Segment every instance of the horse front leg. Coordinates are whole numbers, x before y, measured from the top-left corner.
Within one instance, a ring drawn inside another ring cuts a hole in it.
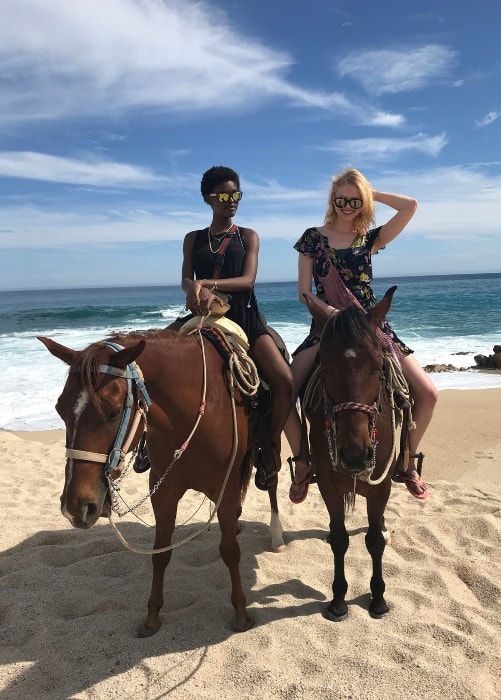
[[[385,585],[382,570],[382,560],[386,543],[385,532],[384,514],[387,498],[384,500],[374,498],[372,499],[367,499],[368,529],[365,539],[366,547],[372,559],[372,564],[373,568],[370,583],[370,587],[372,595],[372,600],[368,610],[371,617],[378,619],[382,617],[388,612],[389,608],[384,599]]]
[[[345,526],[344,505],[343,494],[336,494],[330,502],[329,512],[331,516],[329,541],[334,558],[334,577],[332,587],[333,595],[333,599],[327,608],[324,614],[326,618],[332,621],[341,621],[347,618],[348,610],[345,600],[348,585],[345,576],[345,555],[348,549],[349,543],[349,537]]]
[[[231,592],[231,600],[234,610],[234,615],[232,625],[232,629],[237,632],[242,632],[247,630],[253,626],[254,622],[247,614],[246,603],[246,598],[242,586],[240,572],[240,558],[241,554],[236,534],[237,524],[235,504],[224,500],[217,512],[218,519],[221,530],[221,538],[219,548],[221,556],[230,573],[232,591]]]
[[[142,638],[151,636],[157,632],[161,626],[160,611],[164,603],[163,591],[165,570],[171,560],[172,550],[152,555],[152,567],[153,571],[151,591],[148,601],[148,613],[145,621],[138,630],[138,636]],[[161,549],[170,546],[175,525],[178,501],[167,503],[162,501],[158,496],[163,490],[159,489],[152,501],[156,522],[156,529],[154,545],[154,549]]]
[[[273,485],[269,486],[268,491],[271,511],[270,528],[272,543],[272,552],[279,553],[285,550],[285,544],[283,538],[283,530],[279,515],[277,495],[277,482]]]

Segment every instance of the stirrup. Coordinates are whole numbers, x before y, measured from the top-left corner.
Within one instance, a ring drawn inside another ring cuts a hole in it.
[[[136,457],[133,466],[133,470],[138,473],[143,473],[147,471],[150,467],[150,463],[146,445],[146,436],[144,433],[140,441]]]
[[[274,457],[275,467],[270,471],[269,471],[263,457],[263,451],[260,447],[257,452],[255,480],[255,484],[258,489],[264,491],[268,491],[270,486],[272,486],[278,483],[278,473],[279,469],[276,468],[276,461]],[[272,444],[270,452],[275,455],[276,453],[276,446]]]
[[[425,457],[424,453],[420,452],[416,452],[418,453],[410,453],[410,457],[417,459],[416,471],[421,478],[422,473],[422,469],[424,457]]]
[[[399,483],[403,483],[404,479],[399,475],[403,470],[404,472],[403,465],[404,458],[400,455],[396,462],[394,471],[392,477],[392,481]],[[425,456],[424,453],[420,452],[415,453],[409,452],[409,458],[417,459],[416,470],[420,478],[422,475],[422,471],[423,461]]]
[[[291,456],[286,459],[289,465],[290,471],[291,481],[294,482],[295,472],[293,467],[293,463],[297,461],[303,461],[311,470],[311,464],[309,460],[304,458],[300,455],[296,456]],[[317,483],[317,477],[315,473],[310,479],[310,483]]]

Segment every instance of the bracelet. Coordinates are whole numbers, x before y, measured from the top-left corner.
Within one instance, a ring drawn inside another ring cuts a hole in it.
[[[215,279],[213,279],[213,284],[211,288],[210,289],[211,292],[216,291],[217,291],[217,280]]]

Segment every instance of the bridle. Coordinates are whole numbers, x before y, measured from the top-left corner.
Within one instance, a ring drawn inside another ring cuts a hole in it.
[[[381,408],[381,380],[380,380],[378,398],[371,404],[360,403],[357,401],[345,401],[342,403],[333,404],[328,395],[324,384],[322,387],[322,394],[324,402],[325,428],[325,433],[329,447],[329,453],[333,469],[336,470],[338,463],[336,415],[342,411],[358,411],[361,413],[367,413],[369,417],[369,435],[373,452],[371,469],[371,473],[376,465],[376,451],[377,441],[376,420]]]
[[[108,454],[98,453],[81,450],[66,447],[66,458],[75,459],[89,461],[104,464],[105,476],[109,479],[113,471],[117,471],[129,450],[139,424],[142,419],[145,427],[147,414],[151,401],[145,385],[143,376],[140,368],[136,362],[131,362],[124,370],[110,365],[98,365],[101,373],[123,378],[127,381],[127,394],[124,401],[124,409],[113,447]],[[106,340],[105,344],[117,352],[125,348],[117,344]],[[131,422],[131,416],[134,405],[136,409]],[[137,397],[136,402],[134,393]]]
[[[348,410],[356,411],[368,414],[370,418],[368,428],[372,451],[372,458],[369,466],[362,472],[354,477],[369,481],[369,483],[375,484],[377,482],[371,482],[370,478],[376,466],[376,460],[377,436],[376,423],[377,417],[381,411],[381,392],[384,381],[384,372],[381,372],[378,398],[371,404],[350,401],[333,404],[328,395],[324,384],[322,384],[322,390],[325,420],[325,433],[328,445],[328,449],[331,465],[334,471],[339,471],[339,459],[337,445],[337,424],[336,417],[338,413]]]

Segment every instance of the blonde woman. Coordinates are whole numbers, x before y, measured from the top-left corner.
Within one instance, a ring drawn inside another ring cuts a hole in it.
[[[372,276],[372,255],[384,248],[400,234],[413,216],[417,208],[417,200],[405,195],[374,190],[364,175],[355,169],[348,169],[333,178],[324,224],[306,230],[294,247],[299,252],[298,275],[298,294],[301,303],[306,303],[306,296],[313,300],[316,308],[328,315],[352,303],[360,304],[367,311],[377,302],[371,286]],[[413,413],[416,428],[410,432],[410,457],[408,465],[403,465],[399,475],[411,494],[420,500],[428,496],[427,484],[418,475],[415,462],[420,442],[430,422],[438,396],[435,386],[413,355],[413,351],[400,340],[386,320],[381,328],[391,339],[398,353],[403,373],[407,380],[414,400]],[[293,409],[285,427],[285,433],[291,447],[295,468],[289,496],[293,503],[301,503],[306,497],[314,473],[301,454],[301,429],[297,411]],[[310,334],[296,350],[292,364],[296,397],[314,365],[318,350],[319,331],[313,323]],[[395,210],[394,214],[383,226],[375,227],[375,201]],[[312,280],[316,291],[316,297],[312,297]],[[331,283],[334,274],[337,284]]]

